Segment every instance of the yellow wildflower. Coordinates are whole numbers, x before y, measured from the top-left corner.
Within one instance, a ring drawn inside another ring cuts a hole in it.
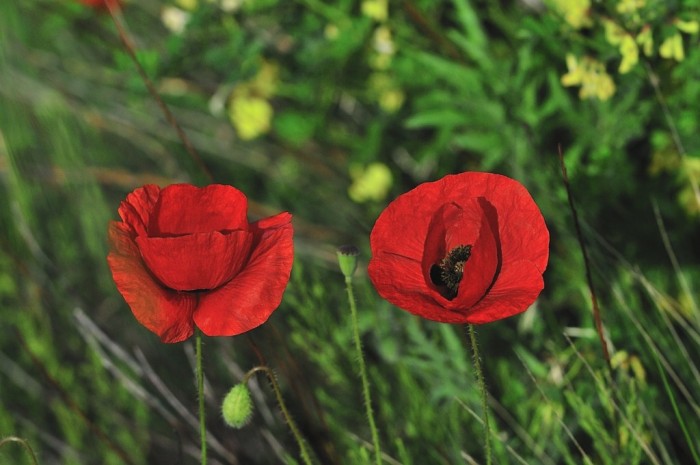
[[[348,188],[348,193],[351,199],[358,203],[363,203],[369,201],[380,201],[385,199],[393,182],[393,178],[390,170],[385,164],[378,162],[369,164],[366,168],[356,165],[350,167],[350,175],[353,180],[352,185]]]
[[[392,58],[396,51],[394,42],[393,42],[391,30],[386,26],[380,26],[376,28],[373,37],[373,48],[375,53],[369,58],[369,63],[372,68],[380,70],[388,69],[391,64]]]
[[[567,65],[569,72],[562,76],[561,81],[564,86],[571,86],[580,85],[579,97],[582,99],[597,98],[602,101],[609,99],[615,93],[615,85],[611,78],[607,73],[603,64],[589,57],[585,57],[579,62],[577,58],[572,55],[567,55]]]
[[[645,56],[651,56],[653,53],[653,42],[651,26],[646,25],[636,37],[636,42],[641,46]]]
[[[661,57],[668,59],[674,59],[679,62],[684,60],[685,57],[682,39],[680,33],[677,33],[672,36],[668,38],[660,45],[659,49],[659,53]]]
[[[629,14],[636,13],[637,11],[645,6],[645,0],[620,0],[616,7],[617,11],[622,14]]]
[[[622,59],[618,71],[622,74],[629,72],[638,62],[639,50],[636,42],[630,35],[626,35],[622,41],[619,48],[622,55]]]
[[[604,28],[606,40],[612,45],[619,45],[627,34],[623,28],[613,21],[609,19],[604,19],[602,20]]]
[[[176,0],[175,3],[181,8],[188,11],[192,11],[196,9],[198,5],[198,0]]]
[[[190,13],[182,9],[172,6],[165,6],[161,11],[161,20],[166,28],[175,34],[179,34],[183,33],[190,19]]]
[[[382,22],[386,20],[388,16],[388,0],[364,0],[361,6],[361,10],[364,15],[377,21]]]
[[[550,0],[549,3],[558,13],[562,15],[564,19],[569,25],[575,29],[592,26],[592,22],[589,13],[591,7],[590,0]]]
[[[696,20],[690,21],[685,21],[678,19],[674,21],[674,24],[678,30],[688,34],[697,34],[700,29],[700,24]]]
[[[236,130],[239,137],[243,140],[248,140],[253,139],[269,131],[273,113],[273,109],[267,100],[259,97],[244,95],[232,99],[229,109],[229,117]]]
[[[270,128],[274,110],[268,100],[273,95],[277,85],[279,69],[276,64],[264,61],[258,72],[251,80],[240,84],[235,88],[230,97],[228,115],[239,137],[244,140],[250,140],[268,132]]]

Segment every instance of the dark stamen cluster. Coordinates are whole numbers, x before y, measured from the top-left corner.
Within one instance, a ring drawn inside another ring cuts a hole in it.
[[[439,271],[439,273],[431,272],[433,282],[438,285],[446,288],[444,296],[451,300],[457,296],[458,288],[463,276],[464,266],[471,254],[472,245],[462,245],[456,247],[449,252],[447,256],[442,259],[439,265],[434,266],[436,272]]]

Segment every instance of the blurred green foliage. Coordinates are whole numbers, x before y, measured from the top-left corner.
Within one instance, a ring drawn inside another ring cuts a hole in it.
[[[265,383],[250,386],[257,410],[249,427],[228,431],[216,413],[223,395],[263,356],[280,377],[288,404],[321,464],[368,464],[369,431],[364,420],[342,277],[335,267],[335,246],[352,242],[368,253],[368,232],[387,201],[421,182],[464,170],[499,171],[525,184],[542,209],[553,236],[545,293],[523,316],[478,328],[495,421],[494,453],[498,463],[577,464],[697,463],[691,438],[700,437],[699,313],[697,304],[699,200],[692,187],[700,175],[700,51],[697,34],[681,32],[684,60],[664,57],[659,47],[678,30],[678,20],[698,21],[697,3],[645,1],[638,19],[616,7],[626,2],[583,2],[576,21],[560,2],[439,0],[353,1],[206,0],[173,2],[148,0],[126,3],[121,13],[145,69],[218,182],[235,185],[250,197],[252,218],[287,209],[295,216],[297,262],[284,301],[269,323],[243,337],[207,339],[205,348],[212,463],[298,463],[297,452]],[[162,116],[122,46],[111,18],[72,1],[25,0],[0,3],[0,312],[4,330],[0,335],[0,436],[22,436],[32,444],[41,463],[195,463],[198,456],[191,343],[166,346],[137,324],[111,282],[106,263],[106,225],[127,192],[144,183],[209,182]],[[360,269],[357,281],[361,328],[386,464],[452,464],[483,460],[479,403],[463,329],[418,320],[378,298]],[[614,363],[608,371],[594,330],[582,260],[558,166],[558,145],[564,153],[588,245]],[[580,98],[578,86],[564,87],[568,55],[596,60],[615,85],[606,100]],[[626,55],[606,37],[605,21],[616,23],[636,39],[647,26],[655,37],[653,52],[623,74],[619,68]],[[0,464],[31,463],[20,447],[9,443],[0,448]],[[680,405],[680,418],[673,411],[671,398]]]

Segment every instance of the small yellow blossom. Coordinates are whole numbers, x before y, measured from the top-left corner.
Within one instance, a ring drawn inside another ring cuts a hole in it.
[[[274,110],[268,100],[274,93],[277,85],[279,70],[276,64],[264,61],[256,75],[251,79],[238,85],[233,91],[229,100],[228,115],[239,137],[244,140],[250,140],[268,132],[270,128]]]
[[[253,139],[269,131],[273,113],[273,109],[267,100],[259,97],[244,95],[232,99],[229,109],[229,117],[236,130],[239,137],[243,140],[248,140]]]
[[[188,11],[192,11],[196,9],[198,5],[198,0],[176,0],[175,3],[181,8]]]
[[[549,3],[564,19],[569,25],[575,29],[580,29],[584,27],[590,27],[592,23],[589,13],[591,7],[590,0],[550,0]]]
[[[619,47],[622,56],[622,60],[618,70],[622,74],[628,73],[638,62],[639,52],[637,44],[631,36],[626,35]]]
[[[161,11],[161,20],[167,29],[176,34],[181,34],[185,30],[190,18],[190,13],[174,6],[165,6]]]
[[[384,91],[380,96],[379,103],[382,109],[389,113],[393,113],[400,109],[404,102],[405,96],[402,90],[397,88],[393,88]]]
[[[684,60],[685,57],[682,39],[680,33],[677,33],[672,36],[668,38],[660,45],[659,49],[659,53],[661,57],[668,59],[674,59],[679,62]]]
[[[604,19],[602,20],[604,28],[606,40],[612,45],[619,45],[627,34],[623,28],[613,21],[609,19]]]
[[[696,20],[690,21],[685,21],[678,19],[673,22],[677,29],[685,33],[690,34],[697,34],[700,29],[700,24]]]
[[[329,22],[324,29],[324,35],[326,39],[331,40],[336,40],[340,33],[340,30],[337,25],[330,23]]]
[[[368,83],[370,92],[377,96],[378,103],[382,109],[389,113],[395,112],[402,106],[405,96],[403,92],[395,83],[393,79],[389,74],[382,72],[376,72],[371,75]]]
[[[638,10],[644,7],[646,3],[645,0],[620,0],[616,7],[617,11],[622,14],[630,14],[637,13]]]
[[[613,369],[620,369],[620,370],[628,373],[631,371],[635,378],[643,384],[646,380],[646,371],[638,356],[629,353],[626,351],[622,350],[616,352],[611,359],[611,365]]]
[[[651,56],[653,53],[653,44],[652,29],[647,24],[636,37],[636,42],[641,46],[645,56]]]
[[[380,201],[385,199],[393,182],[392,173],[384,163],[374,162],[365,167],[354,165],[350,167],[350,175],[353,181],[347,192],[352,200],[358,203],[363,203],[369,201]]]
[[[376,28],[373,37],[373,48],[375,53],[372,54],[369,59],[369,63],[372,68],[379,70],[385,70],[389,68],[391,64],[393,56],[396,51],[394,42],[393,42],[391,30],[386,26],[380,26]]]
[[[388,17],[388,0],[364,0],[361,6],[361,10],[364,15],[375,20],[379,22],[384,22]]]
[[[585,57],[579,62],[575,56],[569,54],[566,59],[569,72],[561,77],[561,81],[564,86],[573,86],[580,85],[579,97],[582,99],[597,98],[602,101],[609,99],[615,93],[615,85],[611,78],[607,73],[603,64],[589,57]]]

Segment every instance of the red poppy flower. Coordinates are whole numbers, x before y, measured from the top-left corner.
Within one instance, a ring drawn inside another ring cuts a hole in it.
[[[111,222],[109,226],[110,251],[108,261],[116,285],[139,322],[159,336],[163,342],[180,342],[192,336],[194,324],[208,336],[228,336],[240,334],[261,325],[279,305],[290,275],[293,259],[293,249],[291,215],[286,212],[252,223],[247,222],[247,200],[244,194],[231,186],[213,185],[201,188],[186,184],[177,184],[162,189],[154,185],[146,185],[131,192],[118,208],[122,222]]]
[[[468,172],[444,177],[439,181],[422,184],[391,202],[378,218],[370,236],[372,256],[369,266],[369,276],[380,295],[398,307],[425,318],[439,322],[482,324],[524,312],[535,300],[544,286],[542,275],[548,263],[549,234],[541,213],[529,193],[520,183],[504,176],[486,173]]]

